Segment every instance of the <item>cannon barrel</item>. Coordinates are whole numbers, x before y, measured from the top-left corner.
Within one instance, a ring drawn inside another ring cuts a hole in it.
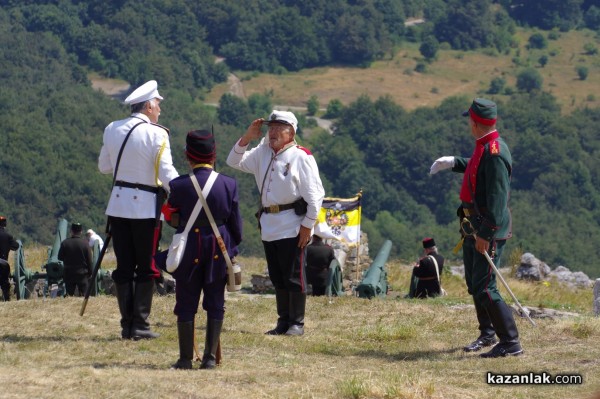
[[[62,241],[68,237],[68,227],[69,223],[65,218],[59,220],[53,246],[48,248],[48,260],[46,264],[41,267],[46,270],[47,278],[47,288],[50,290],[52,298],[58,295],[64,296],[66,293],[64,283],[64,263],[58,259],[58,255]]]
[[[376,296],[386,297],[388,291],[387,272],[385,266],[391,250],[392,244],[391,240],[386,240],[379,251],[375,259],[370,266],[365,272],[362,281],[356,288],[359,297],[371,299]]]
[[[27,288],[27,284],[38,279],[47,277],[48,276],[44,273],[33,272],[26,267],[22,241],[17,240],[19,247],[14,253],[14,266],[13,279],[15,287],[15,292],[17,300],[20,300],[28,298],[30,294]]]

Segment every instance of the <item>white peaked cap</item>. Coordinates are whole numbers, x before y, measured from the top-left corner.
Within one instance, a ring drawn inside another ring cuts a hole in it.
[[[124,104],[135,104],[140,103],[156,98],[163,100],[163,98],[159,93],[157,89],[157,83],[154,79],[145,83],[141,86],[136,89],[125,99]]]
[[[287,124],[292,126],[295,132],[297,131],[297,127],[298,123],[297,119],[293,113],[288,111],[273,110],[271,114],[267,123],[276,122]]]

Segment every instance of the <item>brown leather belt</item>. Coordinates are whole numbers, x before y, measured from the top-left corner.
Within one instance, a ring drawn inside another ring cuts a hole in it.
[[[295,207],[295,203],[288,203],[290,204],[278,205],[271,205],[267,207],[263,207],[262,210],[265,213],[277,213],[281,212],[285,210],[293,209]]]
[[[422,281],[437,280],[437,276],[432,276],[434,277],[418,277],[419,280]]]
[[[479,208],[479,212],[474,208],[464,208],[465,207],[462,208],[465,215],[465,216],[469,217],[481,215],[486,213],[486,208]]]

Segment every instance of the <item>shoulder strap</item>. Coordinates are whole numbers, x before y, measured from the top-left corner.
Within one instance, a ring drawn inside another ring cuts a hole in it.
[[[190,174],[191,180],[198,194],[199,198],[194,207],[183,232],[184,235],[187,235],[191,229],[192,226],[195,222],[204,204],[199,200],[204,197],[202,195],[207,196],[210,192],[215,181],[217,177],[218,173],[212,171],[205,185],[203,190],[200,189],[197,179],[193,171]]]
[[[136,127],[143,123],[148,123],[143,120],[139,122],[132,127],[127,134],[123,142],[119,151],[115,167],[115,169],[113,177],[113,187],[114,185],[116,180],[118,169],[122,155],[125,146],[131,134]]]
[[[233,265],[222,237],[215,222],[214,218],[210,209],[206,202],[204,192],[203,190],[202,194],[199,190],[199,187],[196,180],[192,179],[199,195],[199,202],[201,202],[204,207],[205,212],[209,221],[218,244],[225,260],[227,265],[228,273],[228,278],[229,284],[233,285],[234,283],[232,279],[234,278]],[[213,173],[216,179],[217,172],[212,171],[211,177]]]
[[[429,258],[433,261],[435,268],[437,278],[440,285],[441,288],[441,282],[439,274],[439,270],[437,260],[432,255],[428,255]]]

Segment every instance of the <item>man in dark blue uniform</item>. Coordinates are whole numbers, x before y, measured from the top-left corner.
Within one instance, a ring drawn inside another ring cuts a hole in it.
[[[10,301],[10,284],[9,280],[10,274],[10,266],[8,262],[9,250],[18,250],[19,246],[11,234],[6,231],[7,220],[4,216],[0,216],[0,287],[2,291],[4,301]]]
[[[443,271],[444,257],[438,254],[437,248],[434,239],[428,237],[423,239],[422,243],[425,255],[420,259],[413,269],[411,279],[411,283],[408,296],[410,298],[423,298],[439,296],[441,292],[441,276]],[[438,271],[434,270],[437,266]]]
[[[465,267],[465,277],[469,293],[473,296],[477,316],[479,324],[480,336],[474,341],[463,349],[468,352],[478,351],[497,342],[495,335],[501,340],[489,352],[483,353],[482,357],[498,357],[523,353],[516,324],[511,310],[504,301],[497,288],[495,272],[488,263],[484,253],[489,252],[497,265],[506,240],[512,236],[511,216],[508,206],[512,168],[512,158],[508,147],[496,130],[497,108],[495,102],[477,97],[463,116],[468,116],[472,135],[476,141],[475,150],[470,158],[448,156],[437,159],[432,165],[429,173],[434,174],[441,170],[447,169],[464,174],[460,193],[461,205],[459,212],[464,240],[463,247],[463,259]]]
[[[204,353],[200,369],[211,369],[216,367],[216,354],[224,318],[225,305],[224,292],[227,279],[227,264],[218,244],[204,209],[202,209],[189,232],[183,256],[179,265],[172,273],[176,281],[176,303],[174,312],[177,316],[180,356],[178,361],[172,367],[176,369],[192,369],[194,326],[194,319],[197,312],[201,293],[204,293],[202,307],[207,313],[206,335]],[[207,196],[206,201],[225,244],[230,257],[236,256],[238,252],[237,247],[242,239],[242,220],[239,210],[237,184],[233,178],[214,172],[214,165],[216,157],[215,141],[211,132],[204,130],[190,131],[186,138],[186,156],[202,191],[211,179],[215,179]],[[182,175],[170,181],[170,192],[165,219],[172,224],[176,213],[179,220],[176,233],[183,233],[199,197],[189,175]]]

